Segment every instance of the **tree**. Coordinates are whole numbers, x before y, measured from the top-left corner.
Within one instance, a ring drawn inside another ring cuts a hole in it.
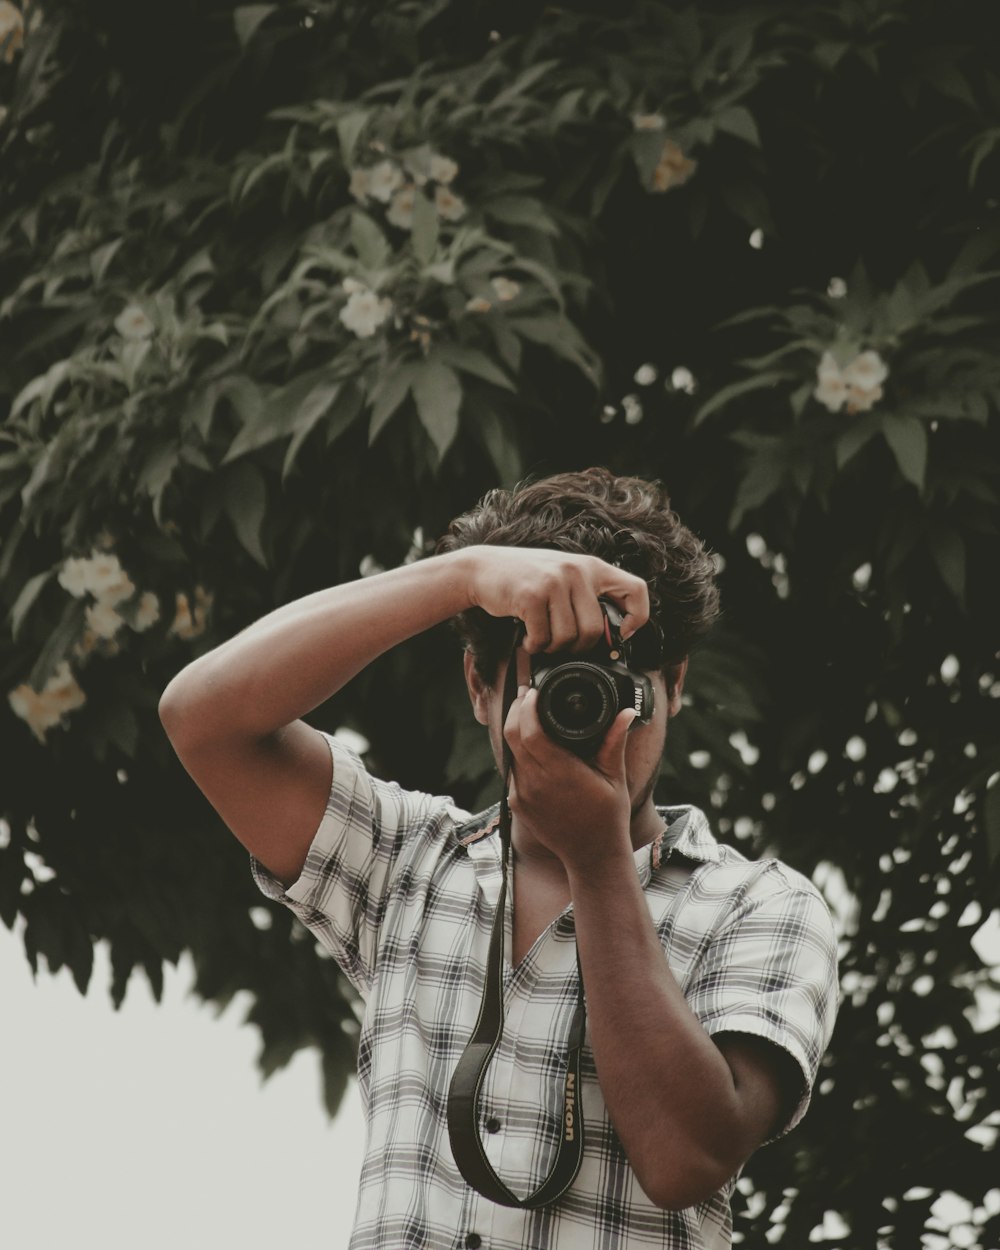
[[[159,988],[163,963],[191,950],[202,996],[221,1002],[248,988],[268,1073],[306,1044],[321,1048],[331,1113],[353,1066],[357,1011],[342,977],[286,915],[255,896],[240,853],[174,763],[154,715],[159,690],[193,656],[290,597],[425,553],[448,519],[497,482],[596,462],[660,477],[723,563],[724,625],[693,662],[688,705],[672,730],[664,793],[708,807],[720,832],[755,855],[774,849],[824,888],[841,926],[844,1005],[808,1120],[792,1137],[757,1154],[739,1185],[743,1244],[883,1246],[996,1244],[1000,1205],[988,1153],[998,1134],[997,970],[984,959],[983,926],[996,907],[1000,832],[999,621],[988,569],[997,567],[997,155],[1000,103],[985,6],[936,0],[699,6],[632,0],[610,17],[605,6],[339,0],[261,5],[2,2],[0,6],[0,326],[0,587],[5,609],[0,916],[23,921],[27,955],[88,984],[94,940],[111,943],[116,1005],[137,967]],[[469,723],[447,630],[394,652],[316,714],[318,725],[363,733],[376,771],[477,804],[495,788],[488,752]],[[966,1200],[969,1227],[946,1234],[941,1193]]]

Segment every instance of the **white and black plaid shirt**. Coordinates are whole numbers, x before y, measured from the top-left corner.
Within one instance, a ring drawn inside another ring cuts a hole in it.
[[[495,1205],[465,1184],[451,1156],[445,1106],[451,1077],[478,1018],[492,916],[500,888],[499,840],[485,819],[477,824],[443,798],[405,791],[371,777],[355,755],[331,738],[335,769],[328,805],[299,879],[286,891],[255,861],[254,876],[263,893],[287,904],[339,963],[365,1001],[358,1076],[368,1129],[351,1250],[461,1250],[571,1250],[656,1247],[662,1250],[720,1250],[731,1245],[730,1183],[707,1201],[678,1213],[659,1209],[643,1194],[608,1117],[589,1048],[583,1058],[584,1157],[577,1179],[558,1203],[532,1211]],[[636,851],[636,864],[670,967],[707,1033],[739,1032],[764,1037],[790,1054],[802,1070],[802,1096],[784,1131],[803,1115],[819,1062],[832,1030],[837,998],[835,939],[827,907],[808,880],[773,859],[754,863],[715,840],[698,808],[660,809],[669,826],[662,842]],[[520,1197],[531,1193],[549,1173],[561,1133],[566,1040],[578,993],[572,908],[566,909],[516,968],[505,967],[505,1030],[483,1088],[481,1129],[486,1153],[498,1176]]]

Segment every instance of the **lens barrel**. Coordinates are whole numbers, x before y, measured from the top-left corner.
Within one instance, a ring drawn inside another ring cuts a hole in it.
[[[570,661],[539,673],[536,678],[538,697],[537,712],[543,727],[551,736],[571,748],[581,748],[603,736],[618,713],[618,692],[614,680],[605,668],[583,661]]]

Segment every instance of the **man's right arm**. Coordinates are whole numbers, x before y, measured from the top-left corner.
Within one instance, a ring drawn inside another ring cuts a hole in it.
[[[609,595],[629,614],[627,633],[641,627],[649,613],[645,582],[594,558],[544,550],[492,547],[471,547],[312,594],[272,612],[234,638],[193,662],[172,680],[160,700],[160,716],[176,752],[193,779],[241,843],[283,884],[297,880],[326,806],[331,782],[331,755],[320,734],[301,720],[386,650],[475,605],[495,616],[519,617],[527,626],[526,650],[553,650],[594,645],[603,625],[598,596]]]

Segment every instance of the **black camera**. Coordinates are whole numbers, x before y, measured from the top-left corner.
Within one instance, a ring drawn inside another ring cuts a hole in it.
[[[638,715],[634,723],[648,723],[653,714],[654,700],[652,683],[648,677],[632,669],[633,662],[644,668],[658,668],[660,647],[656,626],[650,623],[626,643],[621,638],[622,614],[612,601],[602,598],[600,602],[604,616],[604,637],[592,651],[580,653],[539,653],[531,657],[532,684],[538,692],[537,713],[545,732],[564,747],[582,757],[595,754],[608,729],[620,711],[633,707]]]

